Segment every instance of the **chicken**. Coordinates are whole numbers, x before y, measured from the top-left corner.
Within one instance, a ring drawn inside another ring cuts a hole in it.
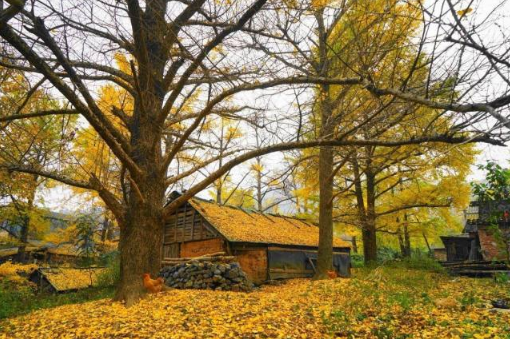
[[[334,279],[338,277],[338,276],[337,272],[333,270],[334,271],[327,271],[327,274],[330,279]]]
[[[163,291],[165,288],[164,280],[161,276],[156,279],[151,279],[150,274],[146,273],[143,276],[143,284],[149,293],[157,293]]]

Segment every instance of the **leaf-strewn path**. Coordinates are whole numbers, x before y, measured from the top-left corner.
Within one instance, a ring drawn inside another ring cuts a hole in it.
[[[220,292],[193,290],[174,290],[150,297],[129,309],[120,304],[105,300],[38,311],[25,316],[9,319],[0,323],[0,338],[223,338],[321,338],[326,337],[411,338],[510,338],[510,313],[489,311],[487,303],[491,298],[509,297],[509,285],[496,284],[488,279],[452,278],[442,274],[391,268],[380,268],[372,272],[357,271],[353,278],[324,281],[294,280],[280,286],[267,286],[252,293]]]

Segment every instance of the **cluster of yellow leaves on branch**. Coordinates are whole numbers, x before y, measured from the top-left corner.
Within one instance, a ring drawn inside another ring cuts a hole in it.
[[[281,286],[266,286],[252,293],[226,292],[194,290],[173,290],[154,295],[129,308],[120,303],[104,300],[37,311],[25,316],[5,320],[0,326],[0,338],[324,338],[333,337],[398,338],[411,337],[434,338],[508,338],[510,331],[510,313],[492,312],[486,304],[493,299],[508,296],[508,286],[498,285],[488,279],[453,278],[443,274],[394,268],[380,268],[374,271],[357,270],[352,278],[322,281],[292,280]]]

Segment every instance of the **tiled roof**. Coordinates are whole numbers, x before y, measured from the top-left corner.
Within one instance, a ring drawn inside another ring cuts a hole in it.
[[[215,203],[197,199],[191,199],[189,202],[202,216],[226,238],[232,242],[243,242],[287,245],[318,246],[319,234],[319,228],[315,225],[305,220],[294,218],[269,214],[265,214],[253,211],[229,206],[222,206]],[[348,243],[335,236],[334,241],[334,247],[351,247]]]

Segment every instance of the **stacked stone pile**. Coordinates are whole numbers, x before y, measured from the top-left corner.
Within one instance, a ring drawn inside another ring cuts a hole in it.
[[[164,278],[166,285],[173,288],[182,289],[206,289],[230,291],[252,291],[253,285],[241,268],[238,262],[234,262],[235,257],[210,257],[208,258],[202,258],[192,259],[181,263],[177,262],[163,268],[159,275]]]

